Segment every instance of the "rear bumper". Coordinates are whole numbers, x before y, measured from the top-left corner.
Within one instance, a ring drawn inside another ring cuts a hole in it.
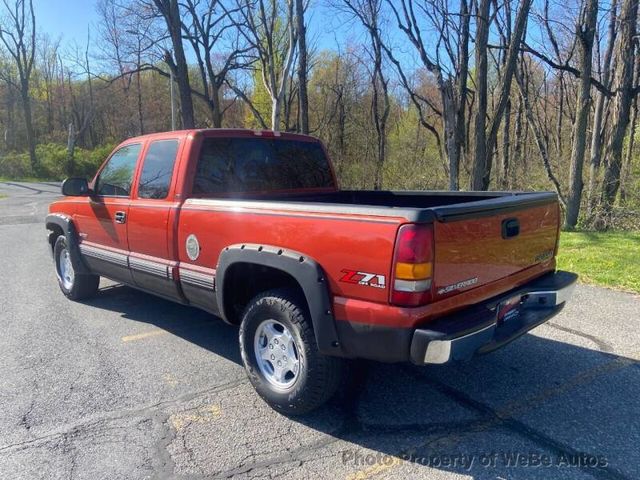
[[[474,355],[488,353],[509,343],[559,313],[571,295],[577,280],[577,274],[559,271],[545,275],[522,286],[491,299],[429,323],[427,328],[408,329],[360,325],[338,321],[338,331],[345,351],[356,357],[385,361],[410,361],[418,365],[431,364],[444,364],[454,361],[471,359]],[[514,308],[503,317],[504,305],[508,301]]]

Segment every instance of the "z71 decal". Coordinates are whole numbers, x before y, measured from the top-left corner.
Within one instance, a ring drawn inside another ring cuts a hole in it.
[[[355,284],[377,288],[386,288],[386,281],[384,275],[353,270],[344,269],[341,271],[344,275],[340,279],[340,281],[347,283]]]

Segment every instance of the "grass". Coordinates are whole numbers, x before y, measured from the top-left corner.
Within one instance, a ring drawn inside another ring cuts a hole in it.
[[[562,232],[558,257],[558,268],[578,273],[582,283],[602,286],[640,293],[640,232]]]

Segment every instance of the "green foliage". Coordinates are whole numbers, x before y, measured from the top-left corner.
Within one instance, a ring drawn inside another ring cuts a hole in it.
[[[104,144],[92,150],[76,149],[75,158],[76,167],[74,171],[75,175],[88,178],[92,178],[100,166],[106,159],[116,146],[115,144]]]
[[[37,145],[36,154],[40,162],[40,172],[34,172],[31,168],[28,153],[7,152],[0,154],[0,176],[16,180],[23,179],[59,180],[69,176],[78,176],[90,178],[94,175],[100,165],[114,148],[113,144],[102,145],[92,150],[87,150],[80,148],[76,148],[74,154],[74,168],[72,172],[68,172],[68,162],[66,145],[50,143]]]
[[[408,190],[445,189],[449,186],[440,158],[436,141],[419,123],[418,113],[413,106],[407,110],[398,108],[394,110],[398,112],[398,119],[390,130],[388,141],[388,157],[385,162],[384,169],[384,188],[389,189]]]
[[[578,273],[582,282],[640,293],[640,247],[640,233],[636,232],[562,232],[558,257],[558,268]]]
[[[270,95],[264,85],[261,69],[256,68],[253,74],[253,87],[251,97],[251,101],[255,108],[260,114],[262,118],[267,124],[269,126],[271,115],[272,104]],[[248,128],[260,129],[262,127],[251,111],[246,108],[245,123]]]

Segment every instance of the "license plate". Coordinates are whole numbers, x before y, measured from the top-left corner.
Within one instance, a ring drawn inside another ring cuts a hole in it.
[[[500,303],[498,306],[498,310],[497,319],[498,324],[514,320],[515,318],[519,317],[522,300],[520,295],[518,295]]]

